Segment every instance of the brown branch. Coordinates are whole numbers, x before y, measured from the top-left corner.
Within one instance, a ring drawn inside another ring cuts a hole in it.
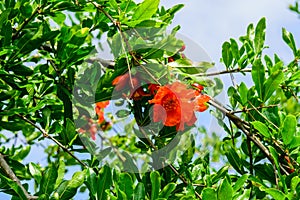
[[[41,132],[45,138],[49,138],[50,139],[54,142],[67,153],[76,160],[84,167],[88,168],[89,166],[83,162],[78,158],[66,147],[53,137],[47,133],[44,129],[38,126],[33,122],[25,117],[25,116],[18,114],[17,114],[20,118],[33,126]]]
[[[225,74],[238,73],[243,72],[241,73],[252,72],[252,69],[251,68],[239,69],[240,68],[237,69],[227,70],[215,72],[207,73],[202,73],[196,74],[194,75],[201,76],[215,76]]]
[[[261,106],[255,108],[255,109],[253,108],[244,108],[241,110],[235,111],[231,111],[232,114],[240,113],[244,112],[248,112],[256,109],[259,110],[258,109],[268,108],[277,107],[280,105],[278,104],[274,104],[276,105]]]
[[[28,200],[31,200],[38,199],[38,196],[34,196],[29,194],[25,188],[23,186],[18,178],[12,170],[4,158],[3,154],[0,153],[0,167],[3,169],[7,176],[19,186],[25,195]]]
[[[246,122],[240,118],[235,115],[231,113],[231,111],[227,109],[219,103],[215,102],[213,98],[211,98],[211,99],[208,103],[214,107],[219,110],[225,115],[235,124],[237,128],[243,131],[246,135],[266,156],[269,161],[274,165],[274,159],[271,154],[268,148],[262,143],[258,137],[249,132],[250,127],[248,122]],[[288,175],[288,174],[284,167],[280,164],[280,169]]]

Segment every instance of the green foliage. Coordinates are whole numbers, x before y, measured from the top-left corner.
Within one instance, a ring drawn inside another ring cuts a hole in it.
[[[294,58],[287,64],[276,54],[272,57],[264,53],[267,29],[265,17],[248,26],[245,35],[238,40],[231,38],[222,45],[221,52],[225,70],[219,74],[238,73],[253,81],[251,85],[242,80],[235,85],[225,88],[220,78],[206,72],[214,65],[206,61],[194,63],[182,53],[184,42],[176,37],[179,25],[169,33],[165,32],[177,12],[183,7],[182,3],[168,9],[159,6],[159,0],[145,0],[139,3],[129,0],[72,1],[68,0],[16,1],[0,1],[0,156],[5,158],[0,162],[0,190],[16,199],[28,199],[31,195],[43,199],[77,199],[77,194],[93,200],[112,199],[154,200],[171,199],[177,200],[192,199],[214,200],[233,199],[300,199],[300,168],[299,95],[300,81],[299,64],[300,52],[292,33],[282,28],[282,39],[290,49]],[[211,114],[215,116],[227,135],[221,139],[218,132],[210,134],[205,128],[185,124],[185,131],[178,131],[175,126],[165,126],[161,123],[151,123],[154,108],[149,102],[152,98],[148,84],[166,85],[177,80],[200,92],[215,97],[226,88],[230,106],[220,105],[211,100]],[[101,49],[103,44],[96,44],[94,40],[103,41],[106,36],[114,61],[105,62],[101,59],[95,59],[95,49]],[[111,100],[108,110],[102,117],[106,119],[98,125],[93,104],[100,101]],[[37,146],[44,149],[45,163],[34,163],[30,155]],[[145,173],[139,173],[137,166],[141,161],[130,153],[152,155],[142,167]],[[117,91],[116,78],[129,73],[131,78],[122,83],[128,86]],[[140,93],[135,93],[130,85],[137,76],[140,81],[138,87]],[[298,1],[290,9],[299,14]],[[124,130],[119,130],[118,123],[125,123]],[[107,160],[112,161],[114,169],[105,164]],[[204,86],[204,90],[197,88],[197,84]],[[118,132],[110,138],[112,131]],[[156,150],[163,151],[161,156]],[[216,168],[215,162],[221,163]],[[6,163],[12,174],[5,167]],[[16,176],[19,182],[11,174]]]

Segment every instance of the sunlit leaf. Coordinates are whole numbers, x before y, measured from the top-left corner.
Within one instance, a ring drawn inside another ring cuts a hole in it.
[[[261,60],[257,59],[259,60],[255,60],[252,67],[252,78],[255,85],[255,88],[257,92],[259,97],[262,99],[264,94],[264,89],[263,85],[265,80],[265,70],[264,66],[261,61]]]
[[[261,53],[262,50],[264,46],[265,37],[266,23],[266,19],[264,16],[258,23],[255,30],[255,35],[254,42],[256,53]]]
[[[263,135],[263,136],[268,138],[269,136],[270,138],[271,134],[267,126],[263,123],[259,121],[253,121],[255,122],[251,122],[251,123],[255,129],[259,131],[259,133]]]

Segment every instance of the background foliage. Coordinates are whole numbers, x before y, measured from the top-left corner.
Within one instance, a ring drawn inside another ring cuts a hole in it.
[[[85,91],[96,91],[96,102],[111,99],[113,88],[112,80],[136,65],[136,59],[143,58],[142,62],[155,65],[150,69],[157,69],[152,73],[157,80],[170,71],[180,77],[187,77],[185,82],[206,84],[206,92],[213,97],[220,92],[220,81],[205,71],[212,65],[195,66],[177,53],[184,44],[174,36],[179,27],[174,28],[174,33],[165,38],[163,30],[170,24],[175,14],[184,5],[178,5],[168,9],[159,6],[159,0],[146,0],[138,4],[129,0],[69,1],[13,1],[7,0],[1,2],[0,27],[0,116],[1,120],[0,149],[0,184],[1,192],[9,194],[15,199],[70,199],[82,192],[90,199],[266,199],[300,199],[299,156],[300,133],[299,128],[299,63],[300,51],[296,44],[293,34],[282,28],[282,39],[290,48],[294,59],[287,63],[283,62],[278,55],[264,55],[265,43],[266,19],[262,18],[258,23],[249,25],[245,34],[237,39],[231,38],[222,45],[222,55],[221,62],[226,69],[218,74],[228,74],[240,73],[252,79],[253,85],[249,86],[242,81],[228,88],[227,93],[230,105],[224,106],[211,100],[211,112],[217,119],[228,135],[221,140],[214,134],[212,140],[204,127],[195,127],[205,135],[202,145],[197,145],[193,141],[184,154],[176,155],[178,159],[171,165],[158,170],[141,174],[137,173],[123,172],[117,168],[101,166],[95,155],[89,153],[79,137],[74,120],[74,107],[84,109],[87,104],[93,104],[95,99],[90,99],[88,94],[85,101],[74,104],[74,85],[78,76],[87,81],[81,84],[91,86]],[[167,145],[172,134],[165,137],[161,135],[150,138],[155,147],[145,141],[129,140],[133,138],[116,137],[114,142],[121,144],[126,141],[132,144],[128,148],[144,151]],[[31,162],[24,164],[24,160],[32,149],[44,140],[50,140],[53,145],[46,146],[44,151],[48,164],[44,166]],[[94,39],[100,41],[107,36],[115,61],[108,64],[102,60],[92,59],[91,56],[100,43],[95,44]],[[156,28],[152,38],[142,40],[129,30],[139,30],[141,36],[148,35],[151,30],[142,27]],[[71,166],[80,166],[81,170],[75,171],[70,179],[65,176]],[[221,158],[227,161],[217,169],[210,162]],[[298,2],[289,8],[299,14]],[[164,45],[168,47],[161,51],[157,51],[157,46]],[[22,138],[22,145],[16,145],[15,140]],[[89,111],[85,111],[92,118],[96,118]],[[8,137],[8,132],[14,132],[13,137]],[[82,74],[82,68],[91,70]],[[168,63],[170,56],[175,61]],[[207,149],[214,149],[211,154]]]

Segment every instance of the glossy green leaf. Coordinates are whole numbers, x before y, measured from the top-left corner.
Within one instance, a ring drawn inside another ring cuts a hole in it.
[[[264,46],[265,38],[266,23],[266,19],[264,16],[258,23],[255,30],[254,44],[255,48],[257,54],[261,52]]]
[[[72,197],[76,195],[77,191],[78,188],[83,184],[84,180],[84,176],[85,172],[81,171],[79,172],[75,172],[71,180],[65,181],[60,184],[56,191],[59,195],[59,199],[64,200],[68,200],[72,198]]]
[[[144,0],[143,2],[139,4],[134,13],[132,17],[132,21],[137,20],[141,21],[149,19],[155,14],[158,8],[159,2],[161,1],[157,0]]]
[[[239,156],[235,150],[231,148],[232,149],[227,150],[225,154],[229,162],[236,171],[242,174],[243,174],[244,168],[243,170],[242,162]]]
[[[145,198],[145,188],[143,183],[140,182],[136,185],[133,196],[133,200],[144,200]]]
[[[275,165],[279,171],[280,168],[279,167],[279,156],[276,150],[271,146],[269,146],[269,149],[272,156],[274,160]]]
[[[235,183],[233,187],[233,192],[235,193],[240,189],[241,189],[247,180],[250,175],[249,174],[245,174],[240,177],[238,179]]]
[[[106,199],[107,197],[107,192],[106,194],[105,190],[110,188],[112,183],[112,177],[111,170],[107,165],[103,166],[99,175],[99,177],[97,185],[98,188],[97,192],[97,196],[99,200],[102,199]]]
[[[168,183],[162,190],[159,194],[160,199],[161,198],[165,198],[168,199],[171,194],[175,189],[176,188],[176,184],[174,183]]]
[[[133,194],[133,184],[132,177],[127,173],[122,173],[121,175],[120,173],[119,180],[119,189],[125,193],[127,198],[130,199],[132,198]]]
[[[233,195],[233,190],[228,180],[226,179],[228,178],[226,178],[222,180],[221,184],[218,189],[218,199],[232,199]]]
[[[219,199],[217,197],[217,191],[216,193],[215,189],[211,188],[204,188],[202,192],[202,199],[205,200],[215,200]]]
[[[281,134],[283,141],[285,145],[289,145],[292,141],[294,137],[296,132],[297,120],[295,116],[293,115],[287,115],[285,119],[284,118],[283,126],[281,132]]]
[[[245,105],[246,104],[248,100],[247,96],[248,92],[248,89],[245,83],[243,82],[242,82],[239,87],[238,90],[239,92],[242,105]]]
[[[300,146],[300,136],[294,136],[292,140],[289,145],[289,148],[292,148],[290,149],[295,148]]]
[[[35,181],[39,184],[42,178],[41,167],[34,163],[30,162],[28,166],[30,174],[34,177]]]
[[[271,134],[267,126],[263,123],[259,121],[253,121],[255,122],[251,122],[251,123],[256,130],[265,137],[267,137],[267,138],[271,136]]]
[[[44,194],[47,196],[51,196],[49,195],[53,192],[56,180],[58,175],[57,168],[52,163],[43,173],[42,179],[41,181],[39,194],[41,195]]]
[[[12,190],[18,195],[18,199],[23,200],[27,200],[27,198],[24,192],[18,184],[14,181],[8,178],[0,173],[1,183],[2,181],[7,183]]]
[[[161,180],[160,175],[157,171],[152,171],[154,172],[151,172],[150,176],[152,188],[151,193],[151,200],[156,200],[158,198],[159,194],[159,192],[161,184]]]
[[[228,170],[229,166],[224,166],[213,175],[211,176],[211,180],[212,184],[213,184],[217,183],[220,179],[224,178],[228,172]]]
[[[123,110],[119,110],[116,112],[116,116],[119,118],[124,118],[128,116],[129,116],[130,112],[131,111],[127,110],[121,109]]]
[[[264,88],[265,74],[265,70],[264,66],[261,61],[262,60],[255,60],[252,67],[252,78],[255,85],[255,88],[258,94],[258,95],[262,100],[264,93]]]
[[[225,65],[227,69],[228,68],[229,68],[231,64],[233,59],[232,54],[230,46],[231,48],[231,46],[229,42],[225,42],[224,44],[223,42],[222,49],[222,58]]]
[[[86,174],[85,183],[87,187],[88,188],[90,193],[94,196],[96,196],[97,192],[97,176],[93,169],[89,168],[88,167]]]
[[[56,188],[60,185],[63,180],[65,173],[65,162],[64,157],[60,157],[59,162],[59,166],[57,170],[58,175],[57,178],[55,185],[55,189]]]
[[[294,38],[292,33],[288,32],[285,28],[282,28],[282,37],[283,39],[286,43],[292,50],[295,56],[297,55],[297,49]]]
[[[237,60],[241,59],[240,58],[240,53],[238,45],[238,43],[236,42],[237,41],[231,38],[230,40],[231,44],[230,47],[231,45],[231,49],[233,57]]]
[[[270,98],[275,90],[278,89],[278,88],[282,82],[284,78],[284,75],[282,71],[280,70],[273,72],[269,78],[268,78],[264,84],[264,89],[263,100],[266,101]]]
[[[276,200],[281,200],[285,199],[286,195],[281,191],[274,188],[263,188],[265,189],[259,188],[269,194]]]

